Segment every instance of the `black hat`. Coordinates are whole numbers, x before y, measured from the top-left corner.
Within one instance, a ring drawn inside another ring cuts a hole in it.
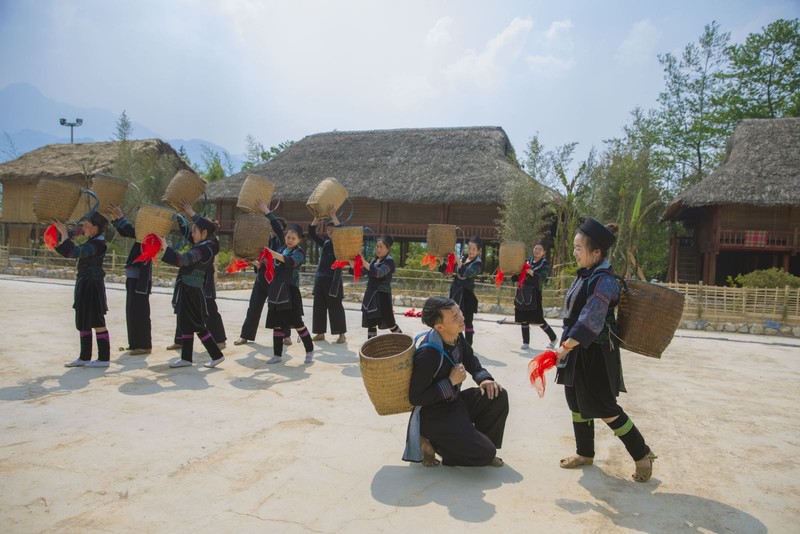
[[[214,221],[207,219],[203,217],[198,217],[194,220],[194,224],[199,228],[206,231],[210,234],[214,232],[216,228],[216,225]]]
[[[394,239],[388,234],[383,233],[379,236],[377,240],[381,241],[385,244],[387,248],[391,248],[394,242]]]
[[[94,211],[87,219],[94,225],[102,229],[106,227],[108,221],[99,211]]]
[[[608,250],[616,242],[616,235],[604,225],[592,217],[587,217],[583,223],[579,228],[579,231],[585,235],[591,238],[594,243],[603,250]]]

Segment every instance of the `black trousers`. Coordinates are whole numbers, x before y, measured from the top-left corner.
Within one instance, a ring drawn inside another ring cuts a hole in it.
[[[312,331],[315,334],[323,334],[327,332],[327,319],[329,316],[331,328],[331,334],[336,335],[346,333],[347,330],[346,325],[345,312],[343,306],[343,299],[330,296],[330,292],[332,279],[320,278],[316,280],[317,285],[313,298]]]
[[[129,349],[152,349],[151,332],[151,326],[149,294],[144,294],[136,293],[135,289],[138,282],[138,279],[126,278],[126,317],[128,344]]]
[[[208,329],[216,343],[220,343],[225,342],[227,338],[226,335],[223,323],[222,318],[218,310],[218,307],[214,298],[207,298],[206,301],[207,304],[208,316],[206,324]]]
[[[269,284],[256,281],[253,286],[250,298],[245,320],[242,326],[240,337],[250,341],[255,340],[257,331],[264,306],[268,296]]]

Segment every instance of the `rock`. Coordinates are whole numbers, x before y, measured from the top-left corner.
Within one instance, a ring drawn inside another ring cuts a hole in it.
[[[796,337],[800,337],[800,327],[793,327],[792,330],[792,335]]]
[[[788,326],[781,326],[779,330],[782,335],[792,335],[792,327]]]
[[[767,335],[775,335],[779,332],[777,329],[773,328],[765,328],[764,330],[764,334]]]
[[[736,332],[737,330],[736,326],[732,323],[728,322],[724,323],[723,324],[723,331],[728,332]]]
[[[750,329],[750,333],[760,335],[764,333],[764,331],[763,327],[759,324],[753,324]]]
[[[736,327],[736,331],[739,333],[749,333],[749,325],[746,323],[738,323]]]

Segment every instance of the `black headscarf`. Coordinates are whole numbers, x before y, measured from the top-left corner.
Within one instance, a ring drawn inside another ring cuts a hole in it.
[[[592,217],[587,217],[583,223],[579,228],[579,231],[585,235],[591,238],[594,243],[603,250],[608,250],[616,242],[616,235],[604,225]]]

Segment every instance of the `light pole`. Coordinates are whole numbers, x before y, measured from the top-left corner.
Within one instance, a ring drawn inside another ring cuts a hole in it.
[[[70,143],[72,144],[74,139],[73,135],[73,131],[74,127],[82,125],[83,121],[81,118],[76,118],[75,122],[69,122],[64,118],[60,118],[60,125],[65,126],[70,126]]]

